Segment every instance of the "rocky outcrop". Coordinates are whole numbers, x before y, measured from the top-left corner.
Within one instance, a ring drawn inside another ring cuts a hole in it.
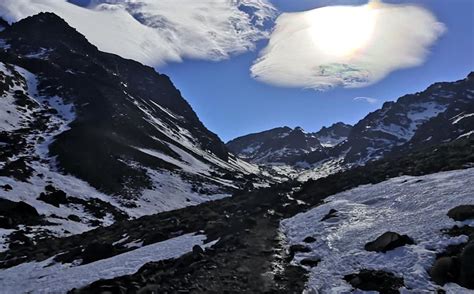
[[[402,246],[414,244],[414,242],[411,238],[406,235],[401,235],[397,233],[393,232],[386,232],[380,236],[374,241],[370,242],[365,245],[365,250],[370,251],[380,252],[384,253]]]
[[[392,273],[387,272],[383,271],[371,270],[363,269],[359,273],[347,275],[343,278],[355,288],[366,291],[377,291],[382,294],[391,294],[400,293],[399,290],[400,288],[404,287],[404,279],[396,276]]]

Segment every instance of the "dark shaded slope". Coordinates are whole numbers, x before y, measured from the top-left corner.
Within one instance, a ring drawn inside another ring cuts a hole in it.
[[[182,140],[171,138],[169,133],[175,133],[187,139],[200,149],[210,152],[225,162],[228,158],[227,149],[217,136],[206,129],[190,106],[183,98],[167,76],[157,73],[151,68],[131,60],[126,60],[115,55],[101,52],[74,29],[68,26],[62,19],[51,13],[43,13],[23,20],[0,32],[0,36],[9,46],[0,51],[0,60],[12,64],[16,64],[39,76],[40,95],[61,97],[68,102],[74,103],[76,118],[70,125],[70,129],[59,136],[50,149],[51,154],[56,156],[61,169],[84,179],[100,190],[111,194],[133,195],[145,187],[150,188],[152,184],[146,173],[146,168],[161,168],[171,170],[178,168],[167,162],[139,151],[136,147],[156,150],[180,160],[180,156],[170,148],[166,142],[172,142],[179,147],[186,148],[180,145]],[[206,160],[190,150],[186,150],[201,160]],[[162,131],[167,128],[168,134]]]

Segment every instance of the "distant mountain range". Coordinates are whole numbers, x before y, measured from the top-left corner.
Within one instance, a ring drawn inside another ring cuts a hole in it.
[[[470,73],[465,79],[454,82],[435,83],[422,92],[403,96],[394,102],[386,102],[383,107],[369,114],[353,126],[338,123],[314,133],[306,133],[300,128],[293,129],[286,127],[278,128],[237,138],[228,142],[227,147],[241,158],[257,164],[281,168],[282,164],[301,170],[296,175],[305,179],[323,176],[341,169],[357,165],[363,165],[368,162],[409,150],[413,150],[448,142],[464,137],[474,136],[474,73]]]
[[[328,127],[324,127],[318,132],[312,133],[308,133],[299,127],[293,129],[286,127],[277,128],[262,132],[243,136],[229,141],[226,145],[233,153],[244,159],[254,163],[263,164],[293,164],[303,160],[309,153],[326,153],[326,150],[331,148],[346,140],[351,130],[352,126],[340,122]]]

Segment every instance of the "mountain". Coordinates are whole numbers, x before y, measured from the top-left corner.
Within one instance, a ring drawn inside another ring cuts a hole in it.
[[[456,119],[471,113],[474,103],[474,76],[471,72],[465,79],[453,82],[434,83],[424,91],[404,96],[393,102],[386,102],[381,109],[369,114],[354,126],[346,142],[337,147],[345,152],[345,163],[352,163],[363,164],[368,161],[380,158],[389,152],[403,148],[423,147],[427,144],[435,144],[455,140],[460,136],[474,130],[473,120],[465,120],[455,125]]]
[[[193,110],[167,76],[156,72],[153,68],[99,50],[62,19],[52,13],[41,13],[5,27],[0,33],[0,181],[0,199],[13,207],[20,206],[30,211],[35,223],[50,224],[50,231],[56,234],[78,233],[101,224],[110,224],[115,221],[182,207],[228,196],[237,190],[259,182],[258,168],[233,156],[222,141],[204,126]],[[7,228],[26,221],[22,218],[9,214],[3,216]]]
[[[226,145],[231,151],[240,157],[254,163],[286,163],[290,164],[295,162],[299,158],[307,153],[323,149],[319,141],[314,135],[306,133],[303,129],[298,127],[294,129],[287,127],[283,127],[266,131],[237,138],[228,142]]]
[[[345,169],[389,156],[393,157],[409,151],[421,149],[427,146],[434,146],[464,137],[468,137],[474,135],[474,73],[459,81],[435,83],[422,92],[406,95],[393,102],[387,102],[379,109],[369,114],[353,126],[337,123],[328,128],[324,127],[317,133],[301,133],[298,148],[294,148],[294,139],[284,135],[294,131],[289,128],[279,128],[237,138],[227,143],[227,147],[240,157],[260,165],[266,165],[304,181],[311,178],[318,178]],[[285,164],[289,166],[283,169],[281,164]],[[313,144],[304,145],[307,141]],[[273,160],[264,160],[268,158]]]
[[[350,133],[353,126],[340,122],[334,124],[329,127],[322,127],[319,131],[314,134],[318,139],[323,147],[333,147],[337,145],[346,140]]]
[[[340,122],[328,127],[323,127],[320,131],[313,133],[308,133],[299,127],[292,129],[288,127],[277,128],[262,132],[239,137],[229,141],[226,145],[232,152],[241,158],[257,164],[296,164],[304,159],[306,155],[311,153],[313,157],[317,154],[321,157],[327,157],[326,149],[333,147],[346,139],[352,126]]]

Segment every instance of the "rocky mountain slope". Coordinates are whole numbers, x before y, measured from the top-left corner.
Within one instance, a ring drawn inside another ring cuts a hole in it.
[[[54,14],[42,13],[10,25],[0,32],[0,176],[0,198],[17,203],[21,200],[42,216],[42,225],[49,225],[47,230],[59,234],[78,233],[101,224],[107,225],[119,220],[196,204],[226,196],[252,183],[266,183],[259,180],[259,169],[231,155],[222,141],[204,126],[169,78],[142,64],[100,51],[83,36]],[[3,227],[14,227],[18,221],[8,216]]]
[[[323,157],[327,156],[327,148],[331,148],[347,139],[351,126],[340,122],[328,127],[323,127],[320,131],[313,133],[308,133],[299,127],[292,129],[288,127],[277,128],[262,132],[239,137],[228,142],[226,145],[230,150],[241,158],[257,164],[295,164],[303,160],[308,153],[319,154]]]
[[[472,121],[467,120],[458,125],[453,123],[459,117],[471,113],[474,102],[474,74],[470,73],[465,79],[454,82],[435,83],[422,92],[403,96],[396,101],[385,103],[382,108],[368,115],[354,126],[346,142],[340,146],[340,150],[346,150],[345,162],[362,163],[379,158],[388,152],[403,145],[415,147],[421,147],[433,140],[433,144],[454,140],[460,136],[469,134],[474,128]]]
[[[474,132],[474,74],[470,73],[465,79],[454,82],[448,82],[436,83],[429,87],[425,91],[401,97],[397,101],[385,103],[382,108],[369,114],[352,127],[339,123],[315,133],[305,133],[301,132],[299,148],[295,148],[294,139],[284,135],[292,129],[281,128],[241,137],[228,142],[227,145],[235,154],[252,162],[269,166],[281,172],[285,171],[302,180],[324,176],[352,166],[362,165],[374,160],[408,151],[452,141],[464,137],[472,136]],[[282,164],[288,165],[283,169]],[[268,158],[273,160],[264,160]]]

